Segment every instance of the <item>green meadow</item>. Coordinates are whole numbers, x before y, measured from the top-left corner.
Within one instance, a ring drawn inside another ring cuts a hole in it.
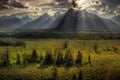
[[[120,78],[120,41],[118,40],[78,40],[58,39],[26,39],[22,40],[12,39],[13,40],[7,39],[14,42],[15,41],[23,41],[27,44],[24,46],[0,46],[0,65],[1,63],[0,72],[0,80],[119,80]],[[63,59],[63,63],[60,63],[58,66],[57,59],[58,58],[59,58],[58,54],[61,53],[62,55],[61,62]],[[79,62],[81,63],[76,63],[76,60],[79,59],[78,54],[80,51],[81,56]],[[7,54],[7,58],[4,58],[4,57],[6,53],[10,55],[8,56]],[[67,52],[68,53],[71,53],[67,55],[70,57],[66,57]],[[10,61],[5,63],[6,62],[3,61],[7,59],[7,61]],[[31,56],[36,56],[35,58]],[[33,60],[33,61],[31,60],[32,58]],[[5,65],[2,64],[4,63]],[[51,64],[46,64],[49,63]],[[45,61],[46,59],[46,63]],[[17,63],[18,61],[18,65]]]

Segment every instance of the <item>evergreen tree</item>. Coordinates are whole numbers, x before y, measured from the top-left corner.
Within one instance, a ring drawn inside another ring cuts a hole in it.
[[[78,75],[78,80],[83,80],[83,75],[81,70],[80,68]]]
[[[38,56],[37,51],[34,49],[33,48],[31,59],[32,62],[37,62]]]
[[[44,63],[44,64],[49,65],[53,64],[54,63],[52,55],[52,52],[51,51],[47,51],[45,56]]]
[[[66,40],[63,45],[63,49],[67,49],[68,47],[68,42]]]
[[[20,55],[18,54],[17,53],[17,58],[16,65],[21,65]]]
[[[58,65],[59,66],[64,64],[63,54],[59,51],[57,57],[56,61],[56,65]]]
[[[23,64],[26,65],[29,63],[29,58],[27,54],[25,53],[24,52],[23,59]]]
[[[68,52],[65,53],[64,62],[65,64],[67,62],[69,54],[69,49]]]
[[[77,64],[75,65],[78,65],[82,66],[82,54],[79,50],[77,56],[75,63]]]
[[[91,66],[91,55],[89,54],[88,58],[88,62]]]
[[[10,58],[9,49],[7,49],[5,55],[4,56],[4,60],[3,65],[7,66],[10,65]]]
[[[73,66],[74,62],[74,59],[73,54],[69,49],[67,54],[66,52],[65,59],[65,63],[66,67],[70,67]]]

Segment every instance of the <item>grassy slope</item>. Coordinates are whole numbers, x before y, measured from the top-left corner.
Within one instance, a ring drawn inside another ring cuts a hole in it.
[[[68,42],[69,42],[68,44],[68,48],[72,50],[75,56],[76,56],[76,53],[80,50],[82,52],[83,56],[83,61],[86,62],[88,58],[87,58],[90,53],[91,55],[93,64],[96,65],[102,64],[103,60],[105,65],[110,64],[119,62],[120,55],[115,53],[113,50],[112,46],[113,48],[113,46],[118,48],[120,51],[120,41],[116,40],[112,41],[114,40],[69,40]],[[36,49],[39,54],[43,53],[42,54],[44,55],[46,50],[48,50],[48,49],[53,51],[54,53],[54,50],[58,48],[62,48],[62,46],[65,40],[59,39],[57,40],[48,39],[44,40],[25,40],[27,44],[26,48],[20,47],[11,47],[13,46],[5,47],[0,47],[0,53],[4,53],[6,50],[6,48],[9,48],[10,50],[11,55],[14,55],[11,57],[15,58],[17,56],[14,56],[18,53],[21,54],[28,53],[26,54],[31,54],[33,49]],[[96,54],[93,48],[96,43],[98,45],[99,49],[98,49],[101,54]],[[110,50],[111,51],[106,50],[108,47]],[[65,50],[62,51],[65,52]]]
[[[105,77],[109,78],[112,74],[112,77],[114,77],[114,75],[119,77],[120,65],[120,54],[118,54],[114,52],[112,47],[114,46],[118,48],[120,51],[120,41],[116,40],[112,41],[114,40],[69,40],[69,49],[73,50],[75,57],[79,49],[82,52],[83,56],[83,61],[84,67],[83,65],[82,70],[84,74],[84,78],[87,79],[87,78],[91,79],[93,75],[96,79],[94,80],[101,80],[97,78],[103,78],[101,77],[107,78]],[[35,49],[36,49],[39,54],[41,54],[41,52],[44,56],[46,49],[49,49],[53,51],[57,48],[62,48],[62,46],[65,40],[60,39],[56,40],[48,39],[46,40],[24,40],[28,43],[27,44],[26,48],[20,47],[9,47],[11,55],[11,63],[15,63],[16,59],[16,53],[22,54],[26,53],[31,54],[32,50]],[[24,75],[30,75],[37,76],[41,77],[39,75],[43,74],[44,77],[48,78],[49,78],[52,73],[51,66],[49,68],[39,69],[39,64],[34,64],[36,65],[32,65],[25,67],[27,68],[17,69],[13,70],[15,71],[9,70],[11,72],[7,73],[8,76],[11,73],[19,74]],[[65,69],[64,67],[59,67],[58,70],[59,75],[58,75],[60,79],[64,78],[65,75],[67,75],[67,77],[71,77],[72,73],[76,73],[78,70],[78,68],[74,67],[73,67],[69,69]],[[99,47],[99,50],[101,54],[96,54],[94,51],[93,47],[96,43]],[[88,60],[88,55],[91,54],[92,64],[92,66],[91,66],[88,64],[86,64]],[[5,52],[6,48],[7,47],[0,47],[0,53],[1,53]],[[0,72],[0,74],[5,74],[8,70],[6,69],[2,69]],[[107,47],[111,50],[109,51],[105,51]],[[63,51],[64,53],[64,50]],[[30,73],[31,72],[33,73]],[[46,76],[47,74],[47,77]]]

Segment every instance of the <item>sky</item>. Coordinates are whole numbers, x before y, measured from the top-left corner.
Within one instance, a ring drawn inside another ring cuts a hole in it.
[[[80,13],[81,13],[82,17],[76,14],[76,15],[74,13],[72,14],[76,16],[77,16],[76,20],[78,20],[78,26],[80,30],[81,28],[85,29],[92,28],[88,26],[87,28],[87,25],[91,24],[95,25],[96,28],[99,28],[97,23],[94,22],[98,22],[99,24],[103,24],[107,25],[108,30],[109,29],[114,28],[119,29],[120,25],[120,5],[120,0],[75,0],[74,3],[77,6],[73,7],[73,1],[71,0],[18,0],[16,1],[22,4],[28,8],[19,8],[13,7],[15,8],[4,9],[0,10],[0,16],[8,16],[6,17],[0,17],[0,18],[4,19],[5,18],[16,17],[22,21],[22,19],[24,23],[21,24],[23,25],[18,25],[12,28],[10,26],[10,29],[17,28],[15,29],[27,28],[25,29],[31,28],[31,29],[35,28],[38,29],[39,27],[40,31],[42,29],[50,29],[54,27],[59,28],[56,26],[63,21],[65,22],[69,21],[65,19],[64,18],[69,11],[72,10],[69,8],[72,8]],[[71,14],[66,16],[71,19],[69,20],[71,24],[75,22],[73,19],[74,19],[74,16],[71,15]],[[25,24],[24,19],[25,18],[26,20],[26,15],[28,20],[28,18],[30,19],[30,23],[33,24],[34,26],[29,25],[29,19],[27,23],[27,20]],[[90,21],[86,21],[89,20],[93,22],[87,23]],[[89,15],[93,15],[91,16],[89,18]],[[82,21],[79,21],[79,19],[82,20]],[[5,26],[6,26],[6,24],[2,25]],[[35,27],[34,23],[35,24],[37,25]],[[79,24],[81,22],[83,23],[81,24]],[[71,27],[75,27],[75,24],[74,26]],[[27,25],[28,27],[28,28],[26,27]],[[6,28],[7,30],[8,28],[8,27]],[[88,14],[91,13],[93,14]],[[68,24],[70,25],[69,22]],[[2,27],[3,28],[4,30],[4,27]],[[106,19],[103,19],[104,18]],[[77,30],[77,27],[76,28]]]
[[[21,9],[17,8],[11,9],[0,10],[0,16],[6,15],[17,14],[19,16],[26,14],[32,17],[37,17],[44,14],[45,13],[47,13],[52,16],[53,15],[58,11],[62,13],[66,13],[69,8],[71,8],[72,4],[71,5],[72,0],[16,0],[19,2],[23,4],[23,5],[29,7],[27,8]],[[97,15],[104,18],[107,18],[115,16],[119,16],[120,14],[120,0],[76,0],[77,7],[75,7],[75,9],[80,10],[86,10],[86,11]]]

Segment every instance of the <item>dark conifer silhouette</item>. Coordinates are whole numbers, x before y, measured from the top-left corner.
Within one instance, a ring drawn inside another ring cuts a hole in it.
[[[17,54],[17,58],[16,65],[21,65],[21,61],[20,56],[21,55]]]
[[[63,53],[62,54],[59,50],[56,61],[56,65],[59,66],[64,64]]]
[[[78,65],[82,66],[82,54],[79,50],[75,61],[76,65]]]
[[[91,60],[91,55],[89,54],[88,58],[88,62],[91,66],[92,65]]]
[[[66,67],[70,67],[73,66],[74,62],[74,58],[73,54],[69,49],[65,56],[65,63]]]
[[[63,45],[63,49],[67,49],[68,47],[68,41],[65,41]]]
[[[38,56],[37,51],[34,49],[33,48],[31,59],[32,62],[37,62]]]
[[[44,63],[46,65],[52,65],[54,63],[53,58],[52,51],[47,51],[45,56]]]
[[[25,53],[24,52],[23,59],[23,63],[26,67],[27,64],[29,64],[30,60],[28,55]]]
[[[4,59],[3,65],[7,66],[10,65],[10,58],[9,49],[7,49],[5,55],[4,53],[4,58],[3,61]]]

